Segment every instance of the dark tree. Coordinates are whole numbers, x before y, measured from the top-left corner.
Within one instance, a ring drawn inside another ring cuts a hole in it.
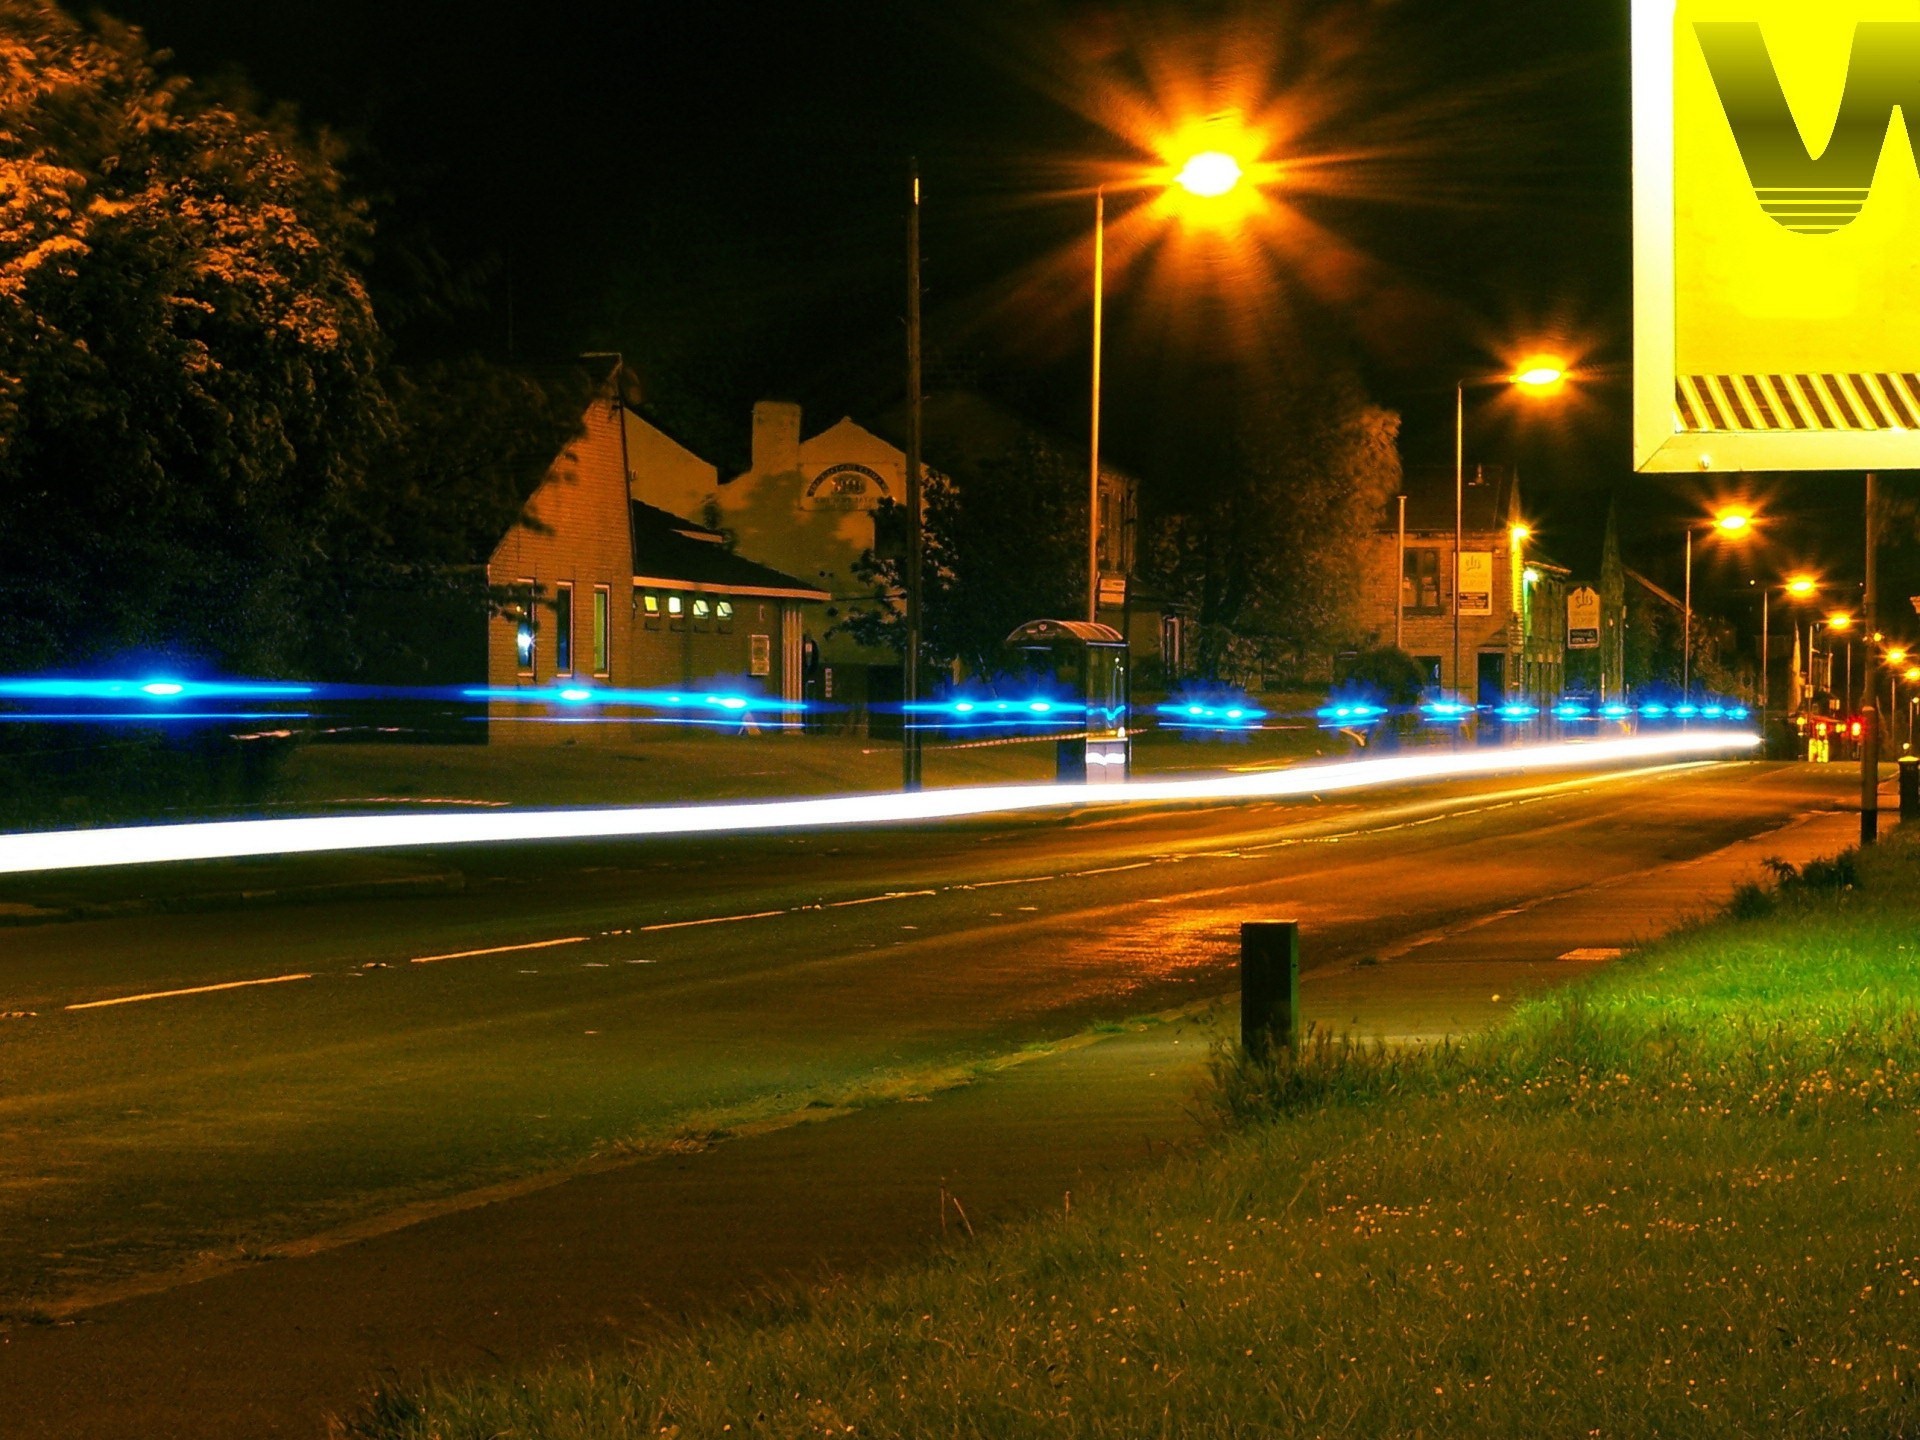
[[[1000,667],[1003,641],[1019,625],[1037,618],[1068,618],[1085,613],[1087,497],[1082,463],[1036,436],[1027,436],[992,458],[970,467],[962,480],[932,473],[925,486],[924,641],[925,660],[935,665],[957,660],[971,673],[990,675]],[[904,618],[897,600],[903,589],[904,515],[897,506],[881,514],[879,526],[892,541],[864,560],[860,573],[875,584],[875,600],[845,624],[862,641],[905,649]]]
[[[86,29],[43,0],[0,0],[0,177],[0,504],[0,590],[9,618],[7,668],[68,666],[135,649],[174,651],[256,673],[286,667],[311,621],[305,593],[336,510],[353,495],[391,419],[378,379],[379,333],[357,266],[370,235],[363,209],[345,191],[332,143],[301,134],[289,118],[161,76],[138,34],[105,21]]]
[[[1149,559],[1151,577],[1198,619],[1194,657],[1204,673],[1228,679],[1297,668],[1308,653],[1331,651],[1357,631],[1357,553],[1399,484],[1398,417],[1370,403],[1356,380],[1339,371],[1298,376],[1238,394],[1220,421],[1215,449],[1200,458],[1189,501],[1152,528]]]

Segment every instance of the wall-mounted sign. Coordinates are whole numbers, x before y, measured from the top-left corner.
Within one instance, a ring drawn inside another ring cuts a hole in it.
[[[1599,648],[1602,620],[1601,596],[1592,587],[1579,587],[1569,593],[1567,601],[1567,645],[1570,650],[1587,650]]]
[[[1488,551],[1464,551],[1459,554],[1456,592],[1459,614],[1465,616],[1491,616],[1493,612],[1493,554]]]
[[[809,483],[804,491],[807,508],[837,510],[872,510],[883,500],[891,497],[890,484],[878,473],[865,465],[842,463],[825,469]]]
[[[1646,472],[1920,469],[1920,211],[1920,181],[1911,147],[1920,140],[1920,5],[1908,0],[1633,0],[1636,323],[1634,463]]]
[[[1098,603],[1101,608],[1120,608],[1126,605],[1128,580],[1125,575],[1102,574],[1099,579],[1098,596]]]

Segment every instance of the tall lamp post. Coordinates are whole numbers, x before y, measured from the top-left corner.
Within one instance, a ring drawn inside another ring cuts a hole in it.
[[[1464,547],[1464,454],[1465,390],[1471,385],[1510,385],[1525,395],[1546,396],[1558,392],[1570,377],[1567,363],[1554,356],[1540,355],[1524,361],[1514,373],[1503,377],[1463,379],[1456,383],[1455,443],[1454,447],[1456,518],[1452,592],[1453,664],[1452,675],[1455,694],[1463,700],[1467,693],[1463,672],[1460,577]]]
[[[1691,601],[1693,542],[1696,531],[1715,533],[1737,538],[1750,534],[1754,523],[1753,512],[1743,509],[1731,508],[1719,512],[1707,523],[1690,522],[1686,528],[1685,559],[1685,581],[1683,607],[1683,699],[1691,702],[1691,636],[1692,606]]]
[[[1770,585],[1763,591],[1763,628],[1761,648],[1761,710],[1763,725],[1769,713],[1770,685],[1770,602],[1773,589],[1778,588],[1793,602],[1805,600],[1818,592],[1818,583],[1811,575],[1801,574],[1789,577],[1785,582],[1777,587]],[[1797,618],[1793,626],[1797,645],[1798,629]]]
[[[1100,452],[1102,420],[1105,242],[1106,235],[1105,186],[1100,186],[1095,195],[1092,277],[1092,338],[1089,473],[1089,510],[1087,565],[1087,621],[1098,620],[1100,568],[1099,559],[1101,480]],[[1237,190],[1246,176],[1237,158],[1221,150],[1205,150],[1188,157],[1173,179],[1173,185],[1197,203],[1218,200]]]

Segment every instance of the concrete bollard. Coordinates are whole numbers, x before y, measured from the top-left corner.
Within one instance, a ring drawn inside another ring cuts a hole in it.
[[[1274,1044],[1291,1050],[1298,1044],[1300,1024],[1299,985],[1299,926],[1295,921],[1244,922],[1241,928],[1241,1023],[1243,1048],[1251,1057],[1265,1058]]]
[[[1909,753],[1900,756],[1897,763],[1900,820],[1904,824],[1920,820],[1920,756]]]

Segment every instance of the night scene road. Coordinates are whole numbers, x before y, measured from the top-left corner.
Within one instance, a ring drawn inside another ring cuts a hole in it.
[[[441,852],[453,893],[175,913],[21,927],[5,932],[0,1034],[0,1283],[12,1307],[117,1291],[136,1279],[266,1251],[417,1203],[820,1107],[920,1094],[968,1065],[1107,1021],[1211,1000],[1233,986],[1237,923],[1251,917],[1301,920],[1309,970],[1382,954],[1436,933],[1704,855],[1840,807],[1845,779],[1834,770],[1731,763],[1677,765],[1601,774],[1493,779],[1353,797],[805,835]],[[1648,936],[1636,915],[1609,913],[1599,942],[1617,947]],[[1412,994],[1403,1031],[1452,1028]],[[1515,993],[1498,966],[1463,987]]]

